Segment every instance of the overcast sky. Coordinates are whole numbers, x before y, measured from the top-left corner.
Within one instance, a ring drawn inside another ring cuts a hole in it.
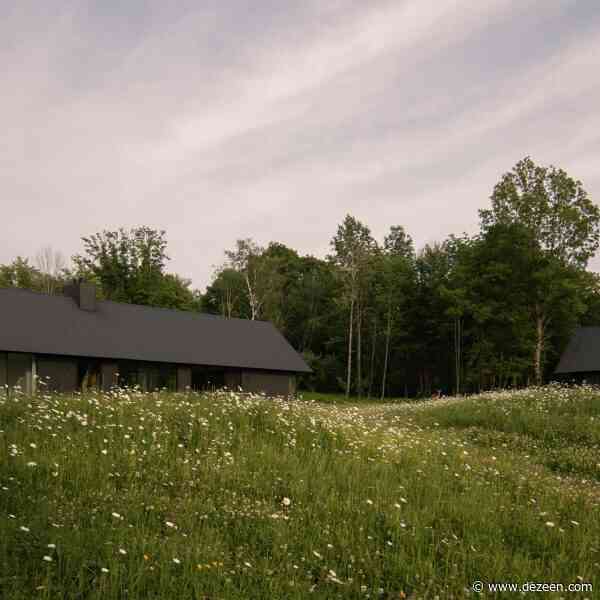
[[[541,164],[555,164],[582,181],[594,202],[600,202],[600,6],[597,0],[431,0],[357,1],[327,0],[222,2],[110,1],[82,2],[0,1],[0,220],[0,264],[20,255],[31,256],[44,244],[70,255],[81,250],[80,237],[104,229],[142,225],[167,229],[171,270],[189,278],[202,290],[236,238],[251,237],[262,244],[277,240],[302,252],[324,257],[338,225],[348,212],[366,223],[380,240],[392,224],[403,224],[419,247],[453,233],[477,231],[478,209],[489,205],[489,195],[500,176],[527,154]],[[590,266],[600,271],[598,256]]]

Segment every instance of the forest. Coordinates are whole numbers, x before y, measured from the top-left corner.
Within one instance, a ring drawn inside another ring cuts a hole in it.
[[[367,224],[348,214],[332,234],[329,256],[304,255],[276,240],[263,247],[249,237],[239,240],[225,254],[205,292],[193,289],[190,279],[168,272],[167,232],[144,226],[131,229],[105,230],[82,238],[82,251],[67,261],[60,251],[46,246],[32,258],[19,257],[0,267],[0,287],[20,287],[50,294],[60,294],[64,283],[75,277],[95,282],[101,299],[217,314],[227,318],[271,320],[314,370],[299,382],[301,389],[373,398],[430,396],[434,393],[461,394],[499,388],[516,388],[550,381],[561,353],[574,329],[581,325],[600,325],[600,277],[586,267],[600,244],[600,211],[580,183],[558,167],[537,165],[527,156],[501,177],[492,190],[488,208],[479,211],[479,231],[474,235],[461,234],[415,249],[410,233],[400,224],[391,224],[383,239],[375,240]]]

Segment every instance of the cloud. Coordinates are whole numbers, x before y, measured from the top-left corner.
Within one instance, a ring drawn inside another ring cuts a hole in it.
[[[0,9],[0,59],[3,69],[0,156],[1,207],[6,231],[0,250],[0,263],[20,254],[31,255],[48,242],[68,254],[79,251],[79,237],[104,228],[145,224],[168,229],[172,268],[203,288],[213,269],[236,238],[252,236],[263,244],[275,238],[304,252],[323,255],[338,223],[348,211],[366,222],[380,238],[391,224],[404,224],[419,244],[477,228],[477,209],[485,205],[496,179],[527,153],[540,162],[557,164],[582,181],[594,199],[600,198],[598,105],[600,80],[595,57],[600,54],[600,17],[581,3],[532,0],[517,5],[507,0],[479,3],[461,1],[345,2],[334,0],[285,5],[278,3],[178,3],[176,8],[165,2],[44,5],[22,2]]]

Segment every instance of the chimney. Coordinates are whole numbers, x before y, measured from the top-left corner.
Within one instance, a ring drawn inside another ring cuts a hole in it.
[[[80,309],[88,311],[96,311],[96,288],[95,284],[87,282],[81,279],[77,280],[74,278],[72,282],[64,286],[64,294],[72,298],[76,303]]]

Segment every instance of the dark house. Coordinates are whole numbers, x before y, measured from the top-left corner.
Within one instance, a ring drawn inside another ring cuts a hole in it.
[[[20,289],[0,289],[0,389],[18,386],[28,394],[47,389],[66,392],[93,387],[106,390],[116,385],[138,386],[145,391],[166,388],[170,390],[225,388],[287,396],[295,392],[295,374],[311,372],[305,362],[271,323],[238,319],[227,319],[211,315],[96,300],[95,286],[88,283],[74,283],[66,287],[64,296],[51,296]]]
[[[562,381],[583,382],[600,384],[600,327],[580,327],[575,332],[562,355],[555,372],[555,376]]]

